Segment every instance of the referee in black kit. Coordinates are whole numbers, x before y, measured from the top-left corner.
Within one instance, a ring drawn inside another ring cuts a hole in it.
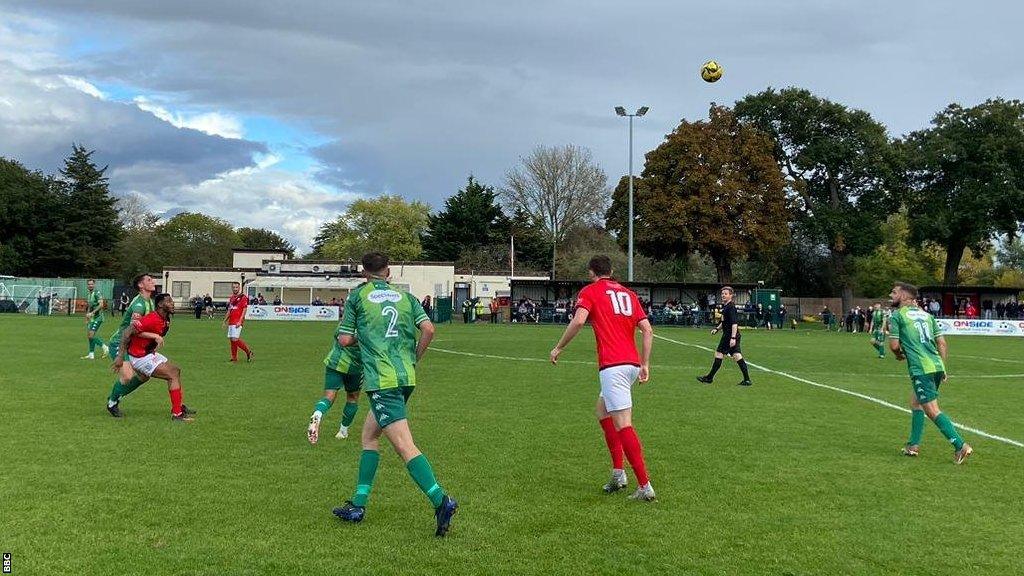
[[[726,286],[721,289],[722,318],[718,325],[712,330],[712,334],[722,331],[721,339],[715,353],[715,357],[710,372],[706,375],[697,377],[698,381],[707,384],[712,384],[715,375],[720,368],[725,355],[731,356],[737,363],[743,374],[743,379],[738,385],[745,386],[751,386],[747,365],[742,355],[740,347],[740,335],[736,308],[733,301],[734,291],[732,287]]]

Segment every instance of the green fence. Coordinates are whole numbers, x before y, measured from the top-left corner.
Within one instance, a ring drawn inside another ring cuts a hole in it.
[[[434,306],[431,314],[432,316],[432,321],[436,323],[446,322],[450,323],[452,321],[453,309],[452,311],[453,302],[451,297],[439,297],[434,300]]]

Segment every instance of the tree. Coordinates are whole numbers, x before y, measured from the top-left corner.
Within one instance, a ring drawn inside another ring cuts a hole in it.
[[[65,229],[74,246],[73,257],[76,264],[71,272],[78,273],[95,274],[112,270],[114,249],[121,234],[116,206],[116,199],[109,194],[108,180],[105,176],[106,167],[98,168],[91,158],[94,152],[74,143],[71,155],[65,159],[65,166],[60,170],[66,205],[64,212]]]
[[[39,172],[28,170],[16,161],[0,158],[0,274],[51,276],[65,275],[74,265],[74,249],[64,227],[63,216],[64,204],[60,195],[55,192],[55,181]]]
[[[647,154],[640,185],[634,188],[635,235],[641,251],[656,257],[672,256],[683,258],[692,249],[707,255],[714,263],[719,283],[732,282],[732,263],[754,252],[765,252],[785,242],[789,235],[787,224],[789,216],[783,178],[774,158],[772,141],[751,126],[740,123],[730,109],[712,104],[708,121],[683,122],[654,150]],[[624,177],[615,191],[608,219],[620,239],[625,238],[627,225],[628,180]]]
[[[853,288],[852,257],[870,253],[881,241],[879,224],[895,205],[890,189],[898,184],[899,167],[885,128],[868,114],[815,96],[805,89],[789,88],[778,91],[770,88],[760,93],[749,95],[735,104],[735,113],[741,121],[751,123],[775,141],[774,153],[777,161],[784,169],[792,194],[795,198],[798,217],[797,224],[810,239],[827,247],[830,255],[829,274],[841,292],[844,310],[852,306]]]
[[[210,267],[229,267],[232,263],[233,249],[240,244],[239,236],[228,221],[198,213],[186,213],[178,214],[157,227],[155,235],[151,235],[148,244],[163,266]]]
[[[257,250],[282,250],[287,252],[289,258],[294,257],[295,247],[285,239],[277,233],[271,230],[260,228],[243,227],[236,230],[243,248]]]
[[[368,251],[379,251],[385,253],[393,260],[412,260],[420,257],[422,250],[420,238],[427,226],[429,211],[428,206],[418,201],[408,202],[396,195],[383,195],[372,199],[361,199],[353,202],[345,213],[322,227],[314,243],[314,251],[320,258],[357,260]]]
[[[883,241],[871,254],[854,258],[854,271],[856,283],[861,294],[868,297],[885,297],[892,287],[893,281],[897,279],[919,285],[932,284],[936,282],[936,273],[941,263],[941,253],[934,245],[918,248],[908,245],[910,225],[906,212],[898,212],[888,217],[881,228]]]
[[[497,194],[492,187],[481,184],[470,175],[464,188],[446,200],[444,208],[441,212],[428,216],[428,224],[422,239],[425,259],[439,261],[454,261],[467,251],[486,251],[491,245],[507,243],[507,237],[503,237],[503,232],[508,228],[505,216],[496,202]]]
[[[540,224],[551,244],[551,268],[554,276],[558,244],[576,227],[591,224],[599,224],[608,202],[607,177],[601,169],[594,164],[591,153],[588,149],[573,145],[551,147],[539,146],[526,157],[521,158],[521,166],[511,169],[506,176],[506,185],[501,191],[514,207],[530,215]]]
[[[911,232],[914,242],[933,241],[946,249],[943,271],[943,284],[956,284],[960,263],[967,248],[980,257],[997,234],[1015,235],[1024,216],[1024,102],[995,99],[970,108],[952,104],[936,115],[930,128],[910,133],[902,144],[908,159],[911,190],[907,201],[912,215]]]

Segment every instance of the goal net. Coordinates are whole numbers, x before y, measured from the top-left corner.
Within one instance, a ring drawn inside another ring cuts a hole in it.
[[[5,287],[10,299],[14,302],[19,312],[40,315],[73,314],[81,311],[77,298],[77,287],[64,287],[16,284]]]

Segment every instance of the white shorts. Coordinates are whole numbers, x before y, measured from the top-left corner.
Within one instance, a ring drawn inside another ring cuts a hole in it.
[[[228,325],[227,335],[229,339],[235,339],[240,338],[242,327],[241,325]]]
[[[161,354],[155,352],[142,357],[129,356],[130,363],[134,370],[148,377],[156,370],[158,366],[169,361],[166,357]]]
[[[641,368],[631,365],[619,365],[606,368],[599,372],[601,391],[599,397],[603,399],[607,411],[614,412],[632,407],[631,388],[639,376]]]

